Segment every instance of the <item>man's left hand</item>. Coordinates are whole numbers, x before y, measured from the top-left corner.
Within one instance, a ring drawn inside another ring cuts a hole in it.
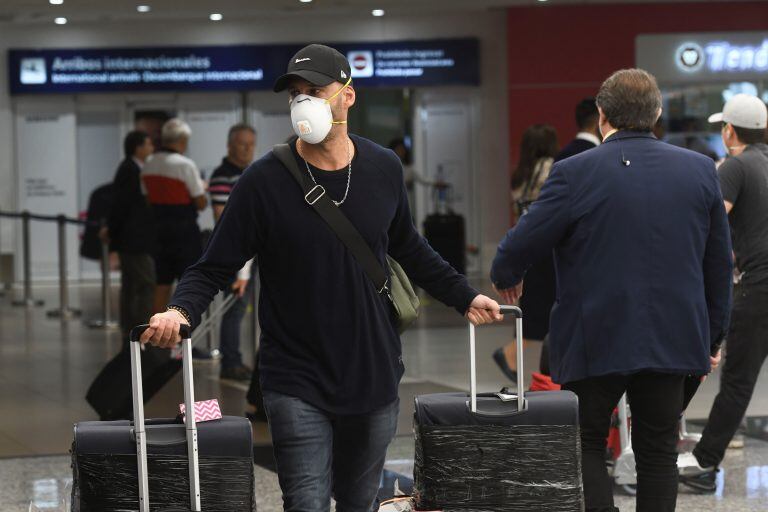
[[[722,355],[722,349],[718,350],[718,351],[715,356],[711,356],[710,358],[711,370],[713,372],[717,369],[721,361]]]
[[[520,283],[513,287],[505,289],[498,289],[494,284],[494,291],[501,297],[505,304],[514,305],[518,302],[523,293],[523,282],[521,281]]]
[[[500,308],[498,303],[489,297],[483,295],[479,295],[475,297],[465,315],[470,322],[475,326],[502,321],[504,317],[500,312]]]
[[[248,280],[238,279],[232,285],[232,290],[240,299],[244,296],[248,284]]]

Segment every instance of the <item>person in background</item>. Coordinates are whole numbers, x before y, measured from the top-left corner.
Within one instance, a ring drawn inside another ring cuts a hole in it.
[[[156,281],[155,266],[152,256],[154,237],[152,215],[147,199],[142,192],[140,175],[144,164],[154,151],[154,146],[150,137],[146,132],[136,130],[129,133],[124,140],[124,160],[120,163],[113,181],[112,202],[107,222],[110,250],[117,252],[121,274],[120,297],[120,326],[124,342],[127,343],[130,330],[135,326],[144,323],[152,308]]]
[[[527,128],[523,135],[520,148],[520,159],[511,181],[513,207],[516,211],[518,219],[522,217],[533,202],[538,198],[541,188],[547,179],[558,151],[557,135],[555,129],[549,125],[537,124]],[[532,341],[543,341],[549,329],[549,314],[555,299],[555,286],[554,263],[551,254],[544,254],[528,273],[527,286],[520,305],[524,312],[526,320],[525,331],[525,343]],[[493,358],[503,374],[513,382],[517,383],[517,369],[516,365],[517,349],[514,341],[494,351]]]
[[[702,438],[693,451],[698,464],[684,469],[683,476],[702,490],[715,491],[715,475],[729,445],[743,419],[768,352],[768,263],[768,204],[765,200],[768,195],[768,149],[764,137],[768,116],[765,104],[756,97],[739,94],[727,101],[722,112],[710,116],[709,122],[722,124],[721,135],[729,156],[721,165],[718,173],[725,207],[732,228],[736,263],[742,274],[735,292],[730,330],[727,337],[725,360],[720,379],[720,390],[714,401]]]
[[[227,139],[227,155],[213,172],[209,184],[209,190],[215,223],[219,222],[233,188],[245,169],[253,162],[256,144],[256,131],[249,125],[242,123],[230,127]],[[238,273],[230,288],[225,290],[225,296],[236,294],[237,298],[232,306],[224,315],[221,322],[220,339],[220,349],[222,356],[220,378],[244,381],[249,381],[252,376],[252,369],[243,364],[240,348],[240,339],[241,323],[246,311],[248,300],[246,293],[251,276],[252,261],[249,261]]]
[[[423,175],[416,170],[413,165],[413,161],[410,149],[407,146],[404,138],[395,138],[389,142],[388,148],[396,153],[400,160],[403,166],[404,178],[411,212],[415,215],[416,209],[416,183],[429,186],[435,183],[423,177]]]
[[[553,380],[578,396],[586,512],[614,512],[613,483],[607,472],[605,454],[612,413],[622,395],[626,392],[632,411],[632,446],[637,466],[637,512],[674,512],[678,490],[677,446],[679,417],[682,413],[688,376],[705,377],[720,360],[709,355],[721,343],[729,324],[732,278],[731,237],[714,162],[706,156],[658,141],[650,132],[661,113],[661,93],[653,76],[640,69],[618,70],[602,84],[597,97],[602,145],[555,164],[539,198],[500,244],[490,277],[505,302],[519,298],[526,269],[554,250],[557,267],[557,302],[552,310],[550,328],[550,362]]]
[[[598,119],[599,117],[597,108],[594,98],[585,98],[577,104],[575,111],[575,117],[577,126],[579,130],[574,139],[561,149],[554,161],[559,161],[587,150],[591,149],[600,145],[601,141],[599,137]]]
[[[197,212],[207,207],[204,182],[195,163],[183,154],[187,151],[191,130],[189,125],[180,119],[172,118],[164,124],[161,131],[161,147],[147,162],[142,170],[141,177],[152,212],[157,236],[154,252],[157,280],[153,312],[163,311],[170,297],[172,285],[202,254],[201,234],[197,221]]]

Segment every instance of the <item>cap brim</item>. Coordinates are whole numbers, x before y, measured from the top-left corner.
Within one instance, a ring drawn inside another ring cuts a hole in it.
[[[712,115],[708,118],[708,122],[711,123],[719,123],[723,121],[723,114],[721,111],[720,113],[716,113]]]
[[[324,74],[310,70],[298,70],[293,72],[284,74],[277,79],[274,84],[273,89],[274,92],[281,92],[287,88],[291,80],[298,78],[303,79],[315,85],[323,87],[336,81],[335,79]]]

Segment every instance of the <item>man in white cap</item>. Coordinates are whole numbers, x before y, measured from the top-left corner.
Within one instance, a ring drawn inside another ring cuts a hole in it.
[[[768,147],[765,143],[765,133],[768,116],[766,105],[756,97],[738,93],[726,103],[722,112],[708,118],[711,123],[722,123],[722,138],[729,155],[719,169],[719,176],[725,208],[729,215],[737,266],[743,272],[739,287],[735,289],[730,330],[727,339],[727,352],[721,378],[721,387],[713,405],[703,436],[693,452],[699,465],[683,470],[682,475],[686,482],[704,490],[715,491],[715,475],[730,442],[739,427],[748,406],[763,363],[768,355],[768,317],[765,313],[768,308],[768,200]]]

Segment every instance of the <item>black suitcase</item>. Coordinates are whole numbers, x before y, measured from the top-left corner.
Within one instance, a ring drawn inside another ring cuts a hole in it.
[[[131,372],[130,347],[126,346],[111,360],[107,364],[96,377],[87,391],[86,400],[97,413],[102,421],[107,421],[132,418],[132,412],[133,402],[131,388]],[[181,368],[181,361],[171,358],[169,349],[161,349],[149,346],[146,350],[141,351],[143,391],[145,403],[150,399],[169,381],[176,375]]]
[[[176,510],[191,511],[250,512],[255,510],[254,479],[252,456],[252,433],[250,423],[246,418],[226,416],[219,420],[196,423],[194,416],[194,391],[192,373],[191,342],[188,328],[184,327],[182,350],[183,354],[185,402],[189,427],[179,419],[158,419],[145,421],[141,396],[141,360],[139,343],[131,342],[132,382],[135,423],[128,421],[82,422],[75,425],[72,453],[73,481],[72,512],[149,511],[155,512]],[[145,326],[132,330],[131,339],[137,339]]]
[[[446,393],[416,396],[414,427],[416,437],[416,447],[414,492],[419,510],[518,512],[580,512],[584,510],[578,418],[578,401],[576,395],[568,391],[523,393],[523,378],[522,313],[518,307],[502,306],[502,313],[516,315],[518,355],[518,393],[476,394],[475,329],[470,325],[470,393]]]
[[[446,213],[435,213],[427,216],[424,222],[424,236],[432,248],[460,274],[466,274],[466,247],[465,224],[463,216],[452,212]]]

